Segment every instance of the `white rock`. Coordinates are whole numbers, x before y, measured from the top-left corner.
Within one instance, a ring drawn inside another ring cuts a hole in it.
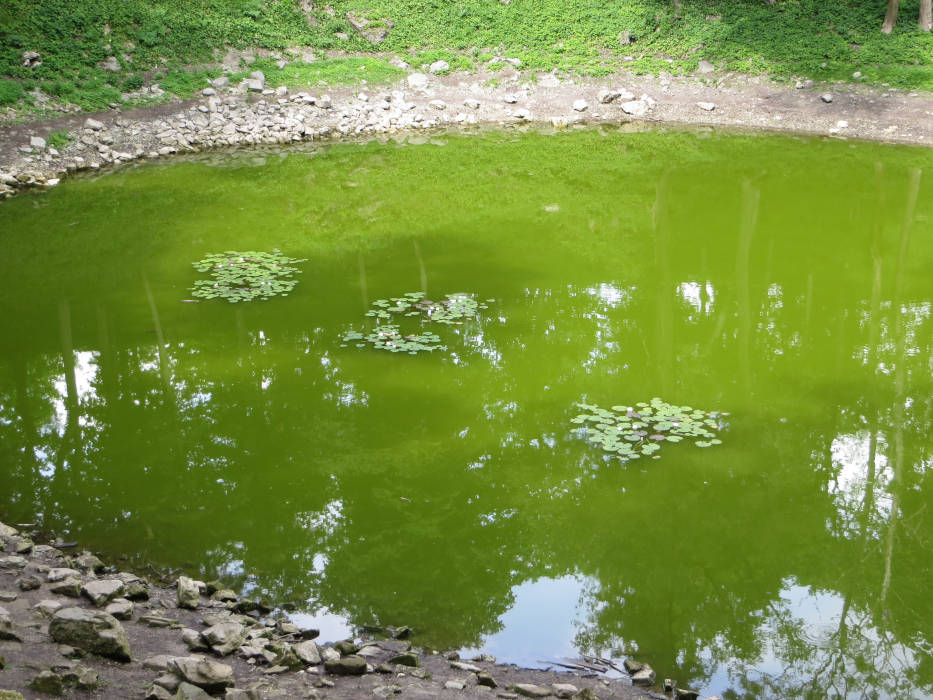
[[[441,100],[433,100],[428,103],[430,107],[436,110],[445,110],[447,106],[445,102]]]
[[[828,104],[832,102],[833,100],[833,95],[830,93],[824,93],[820,95],[820,97],[821,101]]]
[[[574,111],[582,112],[588,109],[588,103],[584,99],[579,99],[574,101],[573,106]]]
[[[621,105],[621,109],[627,114],[634,116],[642,116],[646,114],[648,108],[646,103],[641,100],[633,100],[631,101],[625,102]]]
[[[520,108],[513,113],[513,117],[519,120],[531,120],[531,114],[528,109]]]
[[[423,89],[427,87],[429,80],[428,76],[422,73],[413,73],[407,76],[407,82],[410,88],[415,89]]]
[[[480,108],[481,104],[478,99],[472,98],[468,98],[464,100],[463,105],[469,108],[475,110]]]
[[[514,94],[510,93],[505,95],[503,99],[505,103],[513,104],[518,101],[518,97]]]
[[[602,104],[608,104],[620,97],[622,93],[618,90],[614,90],[604,89],[599,92],[597,96],[598,101]]]
[[[847,121],[843,120],[839,120],[836,124],[836,128],[842,129],[847,128],[849,125]]]
[[[705,111],[711,111],[715,110],[716,106],[713,102],[697,102],[697,107]]]
[[[322,109],[330,109],[332,106],[332,101],[329,95],[322,95],[321,97],[317,98],[316,103],[317,106]]]
[[[433,74],[437,74],[443,72],[449,71],[450,67],[449,63],[443,60],[439,60],[430,64],[429,68],[429,72]]]
[[[33,136],[30,139],[30,147],[38,149],[46,149],[46,141],[43,137]]]

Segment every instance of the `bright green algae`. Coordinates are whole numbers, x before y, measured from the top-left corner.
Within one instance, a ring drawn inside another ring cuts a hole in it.
[[[177,568],[204,561],[204,571],[282,601],[329,608],[359,623],[409,624],[419,632],[419,643],[440,647],[480,644],[522,598],[523,584],[572,576],[584,581],[570,640],[581,650],[630,650],[685,687],[763,697],[825,697],[846,688],[896,698],[933,693],[929,588],[933,446],[933,285],[933,159],[927,150],[793,138],[681,132],[620,133],[610,129],[552,135],[512,132],[467,138],[443,136],[423,145],[343,145],[313,151],[228,154],[120,170],[0,204],[0,310],[0,518],[11,522],[35,521],[106,553]],[[585,440],[571,421],[582,405],[630,406],[650,398],[730,414],[713,449],[666,443],[654,458],[623,463]],[[458,325],[433,327],[447,348],[413,356],[340,345],[375,302],[414,290],[434,299],[465,290],[489,307]],[[258,303],[185,302],[197,275],[190,264],[217,250],[274,251],[304,261],[299,283],[287,296]]]

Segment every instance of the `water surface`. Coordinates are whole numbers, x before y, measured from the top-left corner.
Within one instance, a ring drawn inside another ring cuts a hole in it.
[[[526,665],[584,652],[636,656],[685,686],[730,697],[928,697],[933,695],[933,613],[928,584],[933,558],[933,282],[933,158],[928,150],[786,137],[683,131],[631,133],[608,129],[556,134],[510,132],[292,150],[233,153],[127,168],[0,204],[0,518],[35,523],[100,551],[227,582],[319,616],[331,638],[345,634],[347,624],[410,624],[420,645],[484,650]],[[665,444],[657,459],[621,464],[582,440],[570,421],[578,403],[629,404],[654,398],[731,413],[719,447]],[[341,346],[341,333],[365,327],[363,314],[373,300],[422,289],[431,298],[464,291],[492,301],[479,320],[440,330],[449,350],[415,357]],[[294,293],[266,303],[189,302],[194,261],[213,251],[275,249],[307,260]]]

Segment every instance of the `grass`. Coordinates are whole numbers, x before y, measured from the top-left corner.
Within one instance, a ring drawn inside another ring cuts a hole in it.
[[[47,145],[58,150],[61,150],[74,140],[74,136],[67,130],[61,130],[52,132],[46,137]]]
[[[119,100],[119,93],[140,88],[143,77],[158,74],[163,88],[184,98],[204,85],[205,72],[183,70],[183,66],[208,64],[229,46],[281,51],[291,46],[309,47],[318,53],[336,50],[363,55],[377,51],[400,54],[416,68],[445,59],[454,71],[500,66],[492,58],[519,57],[525,70],[556,70],[598,76],[623,68],[637,72],[691,72],[705,58],[728,70],[769,74],[777,78],[808,77],[819,80],[850,80],[854,71],[861,71],[864,81],[904,88],[933,90],[933,36],[916,29],[918,0],[903,0],[900,23],[892,35],[880,34],[884,0],[829,2],[822,0],[685,0],[678,16],[671,0],[512,0],[510,4],[486,0],[413,2],[406,0],[333,0],[317,4],[308,18],[296,0],[4,0],[0,3],[0,105],[24,105],[30,100],[26,92],[35,86],[87,109],[98,109]],[[280,74],[268,69],[269,82],[294,86],[388,80],[398,75],[383,60],[366,57],[287,66]],[[376,47],[354,31],[346,18],[348,12],[393,22],[388,38]],[[106,73],[98,64],[115,55],[123,68],[120,73]],[[28,50],[40,52],[41,66],[23,67],[22,53]],[[619,43],[624,31],[634,40],[626,46]]]
[[[284,85],[295,90],[305,87],[347,85],[363,83],[370,84],[380,84],[394,81],[404,76],[405,72],[392,66],[384,59],[364,57],[348,57],[350,58],[321,60],[310,63],[289,63],[283,68],[278,68],[273,60],[260,60],[249,66],[249,70],[235,75],[235,79],[244,77],[251,71],[262,70],[266,78],[267,85],[273,87]]]

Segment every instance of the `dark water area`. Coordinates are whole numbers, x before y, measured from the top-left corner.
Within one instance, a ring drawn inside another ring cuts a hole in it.
[[[0,520],[35,523],[108,555],[185,571],[298,607],[340,636],[349,624],[411,625],[421,646],[481,649],[526,666],[576,653],[631,654],[682,685],[729,698],[933,697],[933,317],[933,153],[923,149],[762,135],[586,130],[569,133],[513,132],[221,154],[127,168],[0,203]],[[572,420],[580,403],[632,405],[653,398],[729,414],[717,445],[663,444],[655,459],[621,462],[588,443]],[[373,326],[363,315],[373,301],[421,290],[431,299],[463,291],[490,302],[477,319],[435,329],[447,350],[410,356],[341,343],[343,333]],[[260,302],[191,301],[195,261],[214,251],[275,249],[306,261],[290,295]]]

